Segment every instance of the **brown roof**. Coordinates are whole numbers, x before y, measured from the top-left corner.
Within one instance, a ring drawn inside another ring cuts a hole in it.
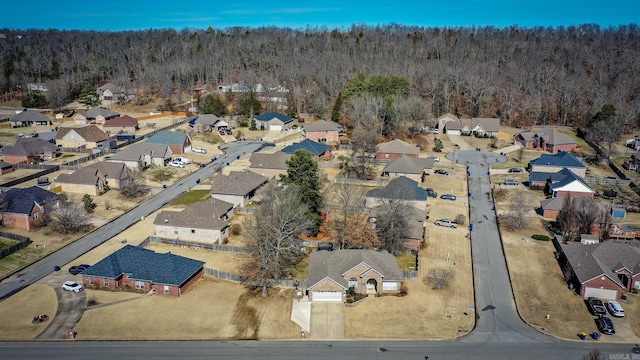
[[[268,178],[250,171],[246,171],[242,172],[231,172],[228,176],[221,174],[215,177],[211,186],[213,194],[236,195],[239,196],[244,196],[257,189],[268,182]]]
[[[249,160],[251,164],[250,168],[264,169],[268,169],[287,170],[288,166],[286,163],[293,155],[281,152],[277,152],[273,154],[259,153],[252,153]]]
[[[415,155],[419,155],[420,151],[419,147],[414,144],[410,144],[402,140],[398,139],[393,140],[385,143],[378,144],[376,147],[376,151],[379,153],[407,154]]]
[[[306,132],[325,131],[338,131],[338,124],[332,121],[320,120],[318,120],[318,121],[310,123],[306,123],[302,126],[303,128]]]
[[[195,203],[181,211],[163,211],[157,215],[154,221],[154,225],[163,225],[177,227],[185,227],[202,229],[221,230],[229,226],[229,222],[220,218],[233,209],[233,204],[219,199],[212,198],[203,202]]]
[[[132,117],[127,115],[122,115],[124,116],[118,116],[111,119],[107,121],[106,122],[103,126],[106,127],[133,127],[138,126],[138,120]]]
[[[473,118],[471,119],[461,119],[458,121],[450,121],[446,123],[445,128],[449,130],[461,130],[466,127],[471,131],[480,126],[485,132],[498,132],[500,124],[500,119],[496,118]]]
[[[89,126],[77,127],[64,127],[59,129],[56,136],[56,140],[60,140],[64,138],[64,136],[73,131],[77,133],[84,141],[91,142],[98,142],[106,140],[109,138],[101,129],[94,125],[87,125]]]
[[[71,174],[62,174],[57,177],[56,182],[60,183],[77,184],[95,184],[100,176],[97,171],[109,181],[109,179],[120,179],[129,171],[127,166],[123,163],[113,162],[98,162],[79,169]]]
[[[632,245],[607,241],[595,244],[583,244],[579,242],[572,242],[565,244],[561,244],[562,249],[579,281],[582,283],[600,276],[606,276],[619,285],[619,286],[624,287],[614,272],[625,267],[633,275],[640,273],[640,248]]]
[[[384,168],[383,172],[403,173],[410,174],[422,174],[425,169],[432,169],[434,165],[434,160],[432,157],[426,158],[414,158],[407,156],[404,154],[399,157],[390,161],[386,167]]]
[[[577,144],[576,140],[570,136],[560,132],[552,128],[543,128],[541,129],[531,129],[528,131],[518,133],[513,136],[516,137],[520,136],[524,141],[530,141],[536,138],[540,138],[544,140],[548,144],[554,145]]]

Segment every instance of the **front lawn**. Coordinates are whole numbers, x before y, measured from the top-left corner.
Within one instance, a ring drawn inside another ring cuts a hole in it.
[[[209,190],[192,190],[183,194],[168,204],[174,206],[188,206],[193,204],[197,202],[203,201],[211,197]]]

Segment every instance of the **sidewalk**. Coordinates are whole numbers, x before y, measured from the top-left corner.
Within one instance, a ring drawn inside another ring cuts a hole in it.
[[[311,304],[308,299],[308,296],[305,296],[298,300],[294,297],[292,300],[291,320],[300,326],[302,331],[303,329],[307,334],[310,330],[311,316]]]

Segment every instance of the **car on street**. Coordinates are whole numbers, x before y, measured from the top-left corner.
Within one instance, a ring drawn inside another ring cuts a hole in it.
[[[84,287],[80,284],[77,283],[73,281],[65,281],[63,285],[62,286],[63,290],[69,291],[73,292],[78,293],[84,290]]]
[[[196,153],[206,154],[207,152],[207,150],[201,147],[195,147],[191,150]]]
[[[439,197],[442,199],[455,201],[456,200],[456,196],[451,194],[444,194]]]
[[[504,183],[502,184],[507,185],[519,185],[519,182],[515,180],[511,179],[505,179]]]
[[[589,297],[587,300],[587,304],[590,311],[593,315],[598,316],[605,316],[607,312],[605,307],[603,303],[600,299],[593,297]]]
[[[449,219],[440,219],[435,221],[435,225],[440,226],[442,226],[452,228],[457,228],[458,226],[459,225],[455,222]]]
[[[183,168],[186,166],[183,163],[175,161],[172,161],[168,163],[168,166],[178,168]]]
[[[610,318],[606,317],[600,317],[595,320],[595,321],[598,328],[600,332],[606,334],[611,335],[615,334],[615,327],[612,320]]]
[[[90,267],[90,265],[85,264],[81,264],[79,265],[73,266],[69,268],[69,273],[73,275],[77,275],[77,274],[81,273]]]
[[[448,175],[448,172],[444,170],[440,169],[437,169],[433,171],[435,172],[433,173],[443,175]]]
[[[437,192],[432,188],[426,188],[427,195],[430,197],[436,198],[437,196]]]
[[[523,172],[523,169],[521,168],[511,168],[507,171],[510,173],[519,173]]]
[[[622,307],[617,301],[609,301],[607,304],[607,310],[608,308],[610,314],[615,317],[625,317],[624,309]]]

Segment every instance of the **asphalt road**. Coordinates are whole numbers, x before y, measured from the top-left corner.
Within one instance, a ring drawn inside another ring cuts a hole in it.
[[[120,217],[102,226],[74,242],[0,282],[0,301],[4,299],[27,286],[32,284],[54,271],[54,267],[66,264],[120,233],[145,217],[151,214],[195,185],[197,179],[204,179],[212,175],[220,168],[233,161],[239,155],[256,151],[266,145],[261,141],[242,141],[227,144],[221,148],[225,151],[225,154],[205,167],[184,178],[176,184],[167,188]]]

